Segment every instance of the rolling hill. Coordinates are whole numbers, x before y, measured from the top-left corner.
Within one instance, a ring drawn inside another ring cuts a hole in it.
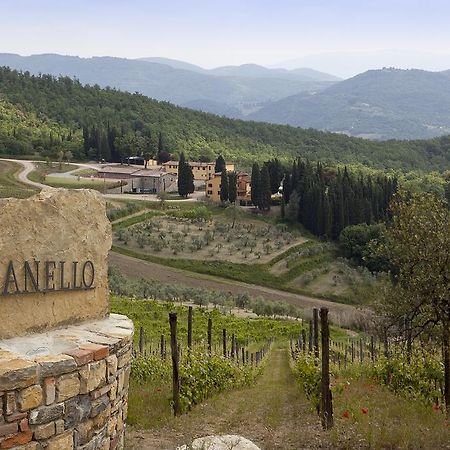
[[[322,91],[313,94],[301,93],[272,103],[251,114],[251,119],[296,126],[309,127],[351,135],[375,139],[409,139],[426,138],[443,135],[450,133],[450,72],[431,72],[416,70],[383,69],[369,71],[347,80],[342,81]]]
[[[184,151],[192,160],[202,157],[213,158],[219,153],[248,167],[255,161],[262,162],[274,157],[286,162],[298,157],[327,162],[359,163],[378,168],[444,170],[450,166],[450,136],[424,141],[398,141],[378,142],[310,129],[230,119],[175,106],[169,103],[156,101],[139,94],[132,94],[109,89],[102,89],[98,86],[84,86],[79,81],[64,77],[57,79],[48,75],[36,76],[21,73],[5,68],[0,68],[0,100],[7,105],[5,111],[9,119],[0,118],[0,153],[4,155],[27,155],[55,157],[62,148],[69,149],[77,159],[93,158],[89,149],[82,146],[82,129],[96,131],[102,146],[103,138],[110,139],[110,130],[115,130],[116,136],[126,133],[146,135],[146,151],[153,155],[156,150],[160,132],[168,152],[177,153]],[[24,126],[20,126],[19,117],[32,118]]]
[[[338,80],[331,76],[312,71],[306,73],[293,71],[268,69],[260,66],[246,65],[237,67],[206,70],[188,63],[162,58],[147,58],[136,60],[108,57],[84,58],[51,54],[34,55],[25,57],[14,54],[0,54],[0,65],[35,74],[44,73],[56,76],[63,75],[77,78],[81,83],[97,84],[101,87],[110,87],[130,92],[138,92],[154,99],[168,101],[181,106],[187,105],[222,115],[228,115],[232,111],[231,117],[240,117],[256,110],[267,103],[304,91],[316,91],[329,86]]]

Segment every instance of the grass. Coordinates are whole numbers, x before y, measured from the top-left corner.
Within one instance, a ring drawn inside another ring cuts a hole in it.
[[[95,175],[99,172],[96,169],[86,168],[82,169],[81,169],[74,172],[74,175],[84,177],[90,177],[91,175]]]
[[[430,406],[426,406],[418,401],[406,400],[394,394],[384,387],[374,384],[370,379],[362,378],[354,378],[350,376],[339,380],[345,388],[340,392],[334,394],[335,429],[331,432],[330,437],[333,444],[340,448],[347,449],[360,448],[383,449],[440,449],[449,448],[450,438],[450,430],[449,423],[440,411],[436,411]]]
[[[253,264],[235,263],[223,261],[207,261],[177,258],[163,258],[152,254],[144,253],[121,246],[113,245],[112,250],[118,253],[158,264],[201,274],[224,278],[245,283],[258,285],[302,295],[311,295],[308,290],[290,286],[287,284],[293,279],[298,276],[304,271],[311,270],[332,259],[332,253],[314,256],[310,258],[306,258],[295,266],[286,274],[279,276],[274,275],[269,271],[272,261],[267,264]],[[337,296],[331,300],[338,302],[344,302],[350,304],[356,304],[355,300],[350,297],[341,298]],[[129,226],[124,223],[126,221],[122,221],[114,225],[115,230]],[[129,223],[133,224],[138,222],[138,216],[129,219]],[[329,299],[328,296],[314,295],[319,298]],[[149,217],[156,215],[154,212],[151,212]]]
[[[79,180],[75,178],[46,177],[43,183],[50,186],[55,187],[61,187],[71,189],[94,189],[103,192],[109,189],[120,186],[120,182],[108,182],[100,180],[94,179],[90,180],[84,179]]]
[[[51,173],[65,173],[74,170],[78,168],[78,166],[66,163],[62,163],[60,167],[59,163],[54,162],[49,164],[45,163],[35,163],[35,170],[34,170],[28,174],[28,178],[32,181],[40,183],[45,183],[46,176]]]
[[[26,198],[33,195],[38,192],[31,187],[22,183],[15,178],[16,173],[17,173],[21,170],[21,166],[15,163],[7,161],[0,161],[0,198],[6,198],[10,197],[19,198]]]

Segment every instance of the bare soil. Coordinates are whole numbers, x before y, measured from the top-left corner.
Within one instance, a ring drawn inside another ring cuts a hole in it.
[[[118,268],[121,272],[130,277],[151,279],[165,283],[172,283],[181,284],[197,288],[203,288],[230,292],[235,294],[247,292],[252,297],[261,297],[271,301],[281,301],[305,309],[328,307],[330,311],[330,318],[335,324],[344,326],[354,322],[360,313],[354,306],[332,302],[324,300],[277,290],[255,285],[248,284],[190,272],[177,269],[138,259],[110,251],[109,260],[109,264]]]

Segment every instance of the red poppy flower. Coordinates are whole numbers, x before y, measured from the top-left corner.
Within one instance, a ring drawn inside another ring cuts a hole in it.
[[[349,410],[348,412],[347,410],[343,412],[342,415],[343,418],[348,418],[350,417]]]
[[[364,414],[368,414],[368,409],[367,407],[363,407],[362,409],[361,407],[361,412]]]

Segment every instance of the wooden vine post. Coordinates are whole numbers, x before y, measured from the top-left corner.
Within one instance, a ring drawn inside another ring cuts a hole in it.
[[[173,405],[174,415],[176,416],[181,414],[180,395],[179,365],[179,358],[177,336],[177,313],[169,313],[169,319],[171,339],[170,344],[171,342],[172,367],[173,389]]]
[[[304,328],[302,328],[302,345],[303,343],[302,348],[303,352],[306,352],[306,332]]]
[[[143,327],[140,327],[139,338],[139,353],[142,355],[144,352],[144,331]]]
[[[187,334],[188,343],[187,341],[189,351],[192,347],[192,336],[193,316],[193,307],[191,306],[189,306],[188,311],[188,336]]]
[[[210,317],[208,320],[207,336],[208,346],[208,351],[211,356],[212,352],[212,320]]]
[[[319,357],[319,320],[318,309],[314,307],[313,312],[313,329],[314,335],[313,333],[314,345],[314,356],[317,360]]]
[[[164,334],[162,334],[160,340],[160,347],[161,359],[166,359],[165,342],[165,338]]]
[[[323,428],[326,430],[333,428],[333,417],[332,396],[330,388],[329,356],[329,333],[328,312],[328,308],[320,308],[321,333],[322,355],[322,367],[321,390],[321,406],[320,410]]]
[[[311,320],[309,321],[308,340],[308,352],[311,353],[312,353],[313,349],[313,321]]]
[[[226,329],[223,329],[223,356],[226,360],[227,356],[227,334]]]

